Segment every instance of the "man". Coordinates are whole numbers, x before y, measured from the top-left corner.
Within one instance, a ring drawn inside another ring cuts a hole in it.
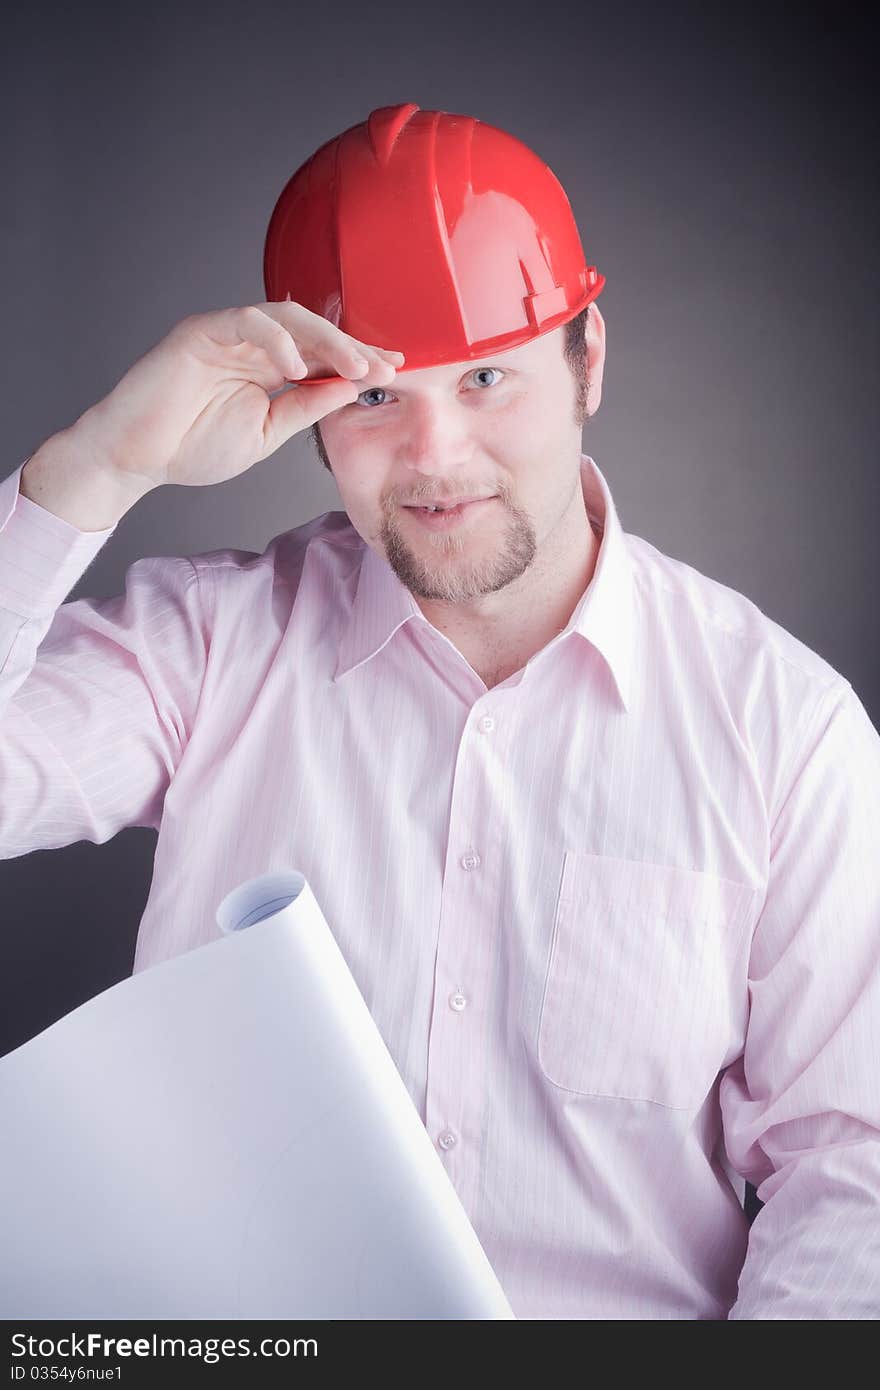
[[[154,876],[137,943],[136,970],[217,937],[216,904],[243,878],[289,866],[307,877],[519,1318],[869,1318],[880,1312],[880,1092],[877,1088],[880,740],[850,682],[745,598],[623,530],[604,474],[580,450],[582,424],[600,403],[605,340],[596,267],[587,266],[564,192],[536,155],[493,126],[409,105],[383,108],[315,153],[285,187],[270,223],[265,260],[267,303],[185,319],[99,402],[0,484],[0,634],[4,641],[1,842],[5,857],[85,838],[101,843],[128,824],[158,829]],[[345,506],[277,536],[260,556],[235,550],[136,561],[115,599],[61,601],[137,497],[166,482],[201,486],[236,475],[309,426]],[[750,1229],[738,1195],[747,1178],[764,1204]]]

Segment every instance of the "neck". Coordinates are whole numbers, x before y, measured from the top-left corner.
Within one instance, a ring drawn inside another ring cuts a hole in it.
[[[531,565],[521,575],[502,590],[482,596],[472,604],[452,605],[438,601],[415,598],[429,622],[451,640],[488,687],[495,685],[523,667],[530,657],[547,645],[557,633],[563,630],[593,577],[600,544],[587,516],[582,489],[577,487],[572,503],[552,533],[543,540]]]

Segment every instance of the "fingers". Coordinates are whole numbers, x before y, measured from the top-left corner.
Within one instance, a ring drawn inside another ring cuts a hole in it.
[[[326,318],[291,300],[250,305],[191,317],[190,324],[203,330],[218,344],[235,347],[246,341],[264,350],[283,380],[299,381],[309,375],[324,376],[334,373],[349,380],[359,380],[369,376],[379,384],[388,384],[406,360],[402,352],[363,342],[345,333]]]
[[[295,380],[304,378],[308,373],[308,368],[299,351],[296,342],[284,325],[255,306],[245,306],[236,311],[235,329],[241,341],[248,342],[263,349],[284,380]]]
[[[264,447],[263,457],[267,457],[295,433],[304,430],[331,412],[355,401],[360,393],[358,384],[345,379],[311,386],[306,391],[294,387],[283,392],[272,400],[263,423]]]
[[[360,379],[369,374],[378,376],[380,380],[389,381],[406,359],[402,352],[364,342],[345,333],[327,319],[291,300],[264,303],[257,307],[267,316],[282,324],[291,334],[304,361],[317,369],[315,375],[326,375],[328,365],[340,375],[350,379]]]
[[[401,365],[405,362],[405,355],[399,351],[381,348],[375,345],[369,344],[361,344],[368,348],[373,352],[380,355],[397,367]]]

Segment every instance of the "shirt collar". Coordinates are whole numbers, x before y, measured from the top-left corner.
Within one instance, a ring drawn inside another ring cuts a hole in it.
[[[606,479],[591,457],[581,454],[581,480],[586,509],[594,528],[601,532],[599,550],[592,580],[579,600],[565,628],[551,640],[556,643],[573,631],[598,651],[607,664],[624,707],[630,708],[635,615],[635,598],[631,562],[623,529]],[[428,622],[411,593],[399,580],[385,559],[364,542],[362,561],[350,615],[340,643],[334,681],[377,654],[406,621]]]

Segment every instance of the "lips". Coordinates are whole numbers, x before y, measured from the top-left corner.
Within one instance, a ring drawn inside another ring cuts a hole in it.
[[[448,510],[477,501],[491,500],[492,495],[480,496],[460,498],[452,500],[439,500],[422,504],[404,504],[407,508],[417,510],[426,509]]]
[[[497,500],[495,495],[466,501],[435,511],[429,510],[427,505],[406,505],[404,509],[412,511],[415,519],[422,525],[435,530],[442,530],[456,525],[461,519],[480,513],[492,500]]]

